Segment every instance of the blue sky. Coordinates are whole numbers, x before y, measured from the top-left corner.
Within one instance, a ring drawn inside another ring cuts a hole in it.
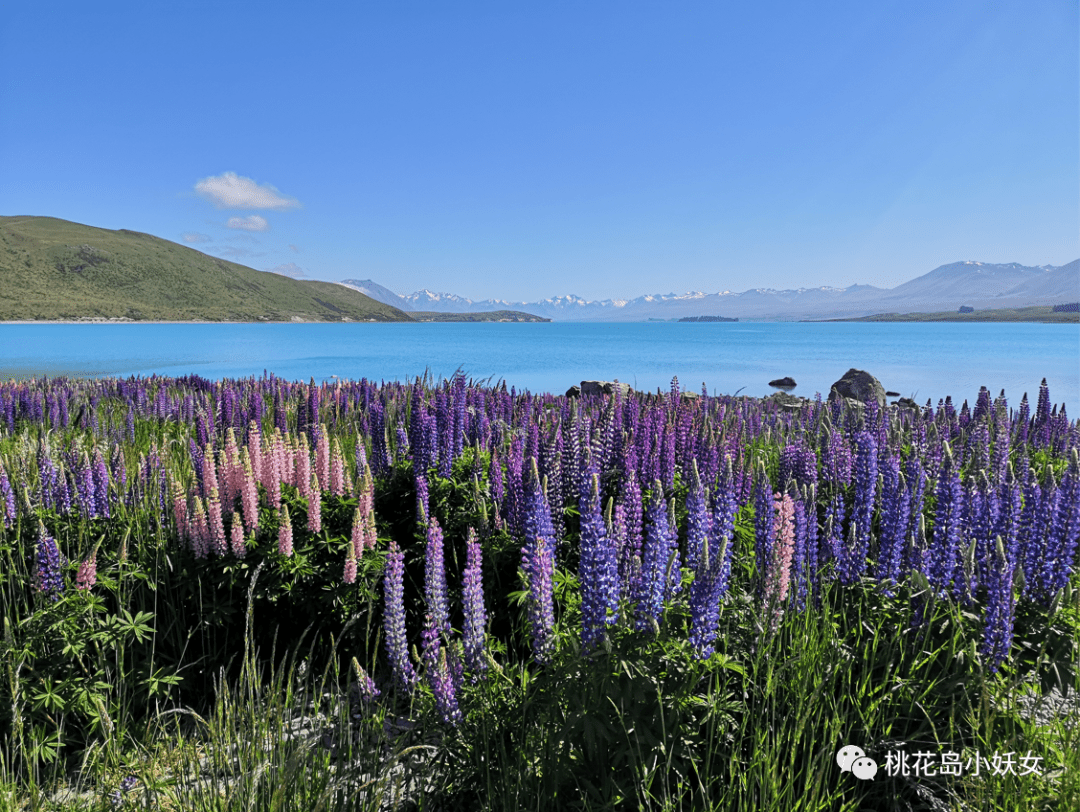
[[[283,267],[318,279],[371,278],[403,294],[424,287],[479,298],[528,300],[570,292],[593,299],[649,293],[866,283],[888,288],[956,259],[1059,265],[1080,257],[1080,51],[1076,2],[638,3],[634,2],[284,3],[53,3],[9,3],[0,28],[0,214],[49,215],[105,228],[141,230],[264,270]]]

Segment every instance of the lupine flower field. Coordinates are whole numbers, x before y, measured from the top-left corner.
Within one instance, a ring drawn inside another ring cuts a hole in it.
[[[0,683],[0,802],[14,809],[154,807],[164,809],[1052,809],[1080,803],[1080,738],[1075,711],[1042,721],[1021,710],[1019,697],[1075,693],[1080,615],[1080,423],[1052,404],[1045,380],[1034,404],[983,389],[959,407],[950,399],[914,410],[816,399],[794,409],[773,401],[681,391],[570,397],[522,393],[466,380],[294,382],[267,376],[238,380],[185,378],[57,379],[0,383],[0,591],[4,620]],[[887,774],[889,752],[958,753],[966,763],[1009,751],[1040,758],[1038,771]],[[880,766],[872,782],[842,771],[834,755],[847,744],[858,746]]]

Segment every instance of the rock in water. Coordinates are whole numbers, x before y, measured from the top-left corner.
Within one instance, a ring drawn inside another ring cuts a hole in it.
[[[842,378],[832,384],[828,398],[829,402],[841,398],[845,398],[864,404],[872,400],[876,401],[880,413],[884,410],[886,403],[885,391],[881,383],[870,373],[852,368],[847,371]]]
[[[579,391],[582,396],[600,396],[606,394],[613,394],[617,389],[625,396],[633,392],[632,388],[628,384],[603,381],[590,380],[592,381],[581,381]]]

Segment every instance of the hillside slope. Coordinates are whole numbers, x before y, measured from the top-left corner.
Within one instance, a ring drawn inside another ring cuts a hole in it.
[[[376,301],[355,290],[329,282],[301,281],[222,260],[158,237],[127,230],[112,231],[48,217],[0,216],[0,320],[46,320],[92,318],[127,318],[135,320],[282,321],[411,321],[410,317],[398,309]]]

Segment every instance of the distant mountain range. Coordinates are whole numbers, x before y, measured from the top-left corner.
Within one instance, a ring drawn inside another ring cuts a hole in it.
[[[514,302],[497,299],[473,300],[450,293],[434,293],[426,289],[406,295],[397,294],[373,281],[346,279],[339,283],[355,289],[376,300],[405,311],[428,311],[450,313],[472,313],[493,310],[516,310],[561,321],[637,321],[710,315],[744,319],[825,319],[868,316],[879,313],[909,313],[947,310],[965,305],[981,310],[1058,304],[1080,300],[1080,259],[1061,266],[1025,266],[1017,263],[999,264],[965,261],[944,265],[890,290],[855,284],[846,288],[820,287],[789,290],[753,289],[740,292],[650,294],[631,299],[587,300],[572,294],[532,302]]]

